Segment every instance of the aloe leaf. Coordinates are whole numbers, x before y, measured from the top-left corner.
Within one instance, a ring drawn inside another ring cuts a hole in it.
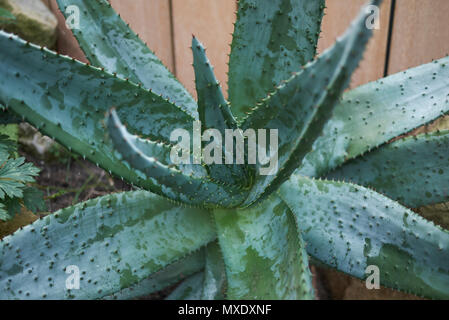
[[[225,266],[220,247],[217,242],[213,242],[208,245],[205,250],[206,252],[205,257],[203,286],[201,298],[203,300],[223,300],[225,297],[226,281],[226,277]]]
[[[204,275],[202,271],[189,277],[180,284],[171,294],[166,297],[166,300],[200,300],[201,298]]]
[[[406,206],[415,208],[427,205],[449,201],[449,131],[443,131],[409,137],[382,146],[364,155],[347,162],[342,166],[332,171],[326,177],[333,180],[346,180],[362,185],[371,187]]]
[[[305,158],[298,172],[310,176],[318,177],[326,174],[346,161],[352,159],[420,126],[424,125],[449,112],[449,56],[445,58],[407,70],[359,87],[344,94],[343,98],[336,108],[333,116],[326,125],[321,136],[314,143],[313,150]]]
[[[0,299],[93,299],[107,296],[133,285],[200,248],[215,239],[216,235],[209,211],[198,209],[180,207],[160,197],[144,191],[136,191],[105,196],[64,209],[37,221],[10,236],[4,237],[0,243]],[[67,283],[74,284],[70,276],[74,276],[78,268],[80,279],[79,289],[67,290]]]
[[[183,163],[175,165],[171,158],[171,152],[176,146],[163,141],[155,142],[150,139],[146,138],[142,138],[138,136],[130,134],[127,130],[122,130],[121,133],[127,141],[128,141],[138,149],[144,154],[152,157],[165,166],[172,167],[176,168],[184,173],[184,174],[193,175],[196,177],[207,177],[207,171],[204,167],[200,165],[190,164],[183,164]],[[193,163],[193,158],[191,154],[189,154],[190,163]],[[121,124],[117,116],[116,121]],[[111,124],[113,127],[114,125],[112,122]],[[115,110],[113,114],[116,114]]]
[[[81,48],[90,62],[95,66],[102,67],[110,73],[116,73],[121,78],[127,78],[133,82],[138,83],[171,101],[185,110],[197,119],[196,103],[191,96],[159,59],[147,46],[129,27],[120,17],[106,0],[57,0],[59,7],[66,18],[71,19],[74,12],[70,6],[76,6],[79,17],[79,25],[71,29]]]
[[[145,181],[133,170],[121,163],[109,142],[105,140],[105,130],[101,123],[111,106],[116,106],[118,114],[126,122],[131,132],[138,132],[156,142],[170,143],[170,134],[174,128],[183,128],[191,131],[193,118],[174,105],[155,94],[100,70],[27,43],[12,35],[0,31],[0,47],[8,49],[0,51],[0,102],[38,128],[44,133],[54,138],[67,147],[112,173],[134,184],[152,190],[157,190],[159,186],[155,186],[149,181]]]
[[[114,146],[131,167],[141,172],[146,180],[151,180],[153,184],[159,186],[158,192],[163,195],[174,200],[193,205],[216,207],[216,206],[233,207],[238,206],[244,199],[247,194],[235,186],[227,186],[213,181],[206,177],[197,177],[192,174],[189,175],[176,168],[162,163],[152,156],[144,154],[134,143],[135,139],[128,133],[126,129],[121,123],[115,111],[112,109],[107,118],[107,125],[112,142]]]
[[[336,44],[311,63],[280,86],[261,103],[248,117],[241,126],[245,130],[251,128],[278,130],[279,137],[277,157],[278,163],[278,170],[272,175],[257,175],[255,185],[244,205],[250,205],[259,198],[262,199],[277,189],[297,167],[305,155],[311,150],[313,143],[321,133],[324,126],[332,114],[334,107],[343,91],[349,83],[351,75],[358,65],[372,32],[364,25],[368,14],[364,7],[359,16]],[[370,1],[374,5],[379,5],[380,1]],[[258,166],[259,170],[261,166],[259,162]]]
[[[201,249],[169,265],[133,286],[124,289],[110,296],[106,297],[106,299],[114,299],[118,300],[133,299],[147,296],[151,294],[162,290],[165,288],[175,284],[180,281],[202,270],[205,264],[205,250]]]
[[[278,193],[293,212],[307,246],[307,251],[311,256],[336,269],[361,279],[366,279],[365,269],[369,266],[379,267],[380,285],[426,297],[447,299],[449,295],[449,232],[440,228],[394,201],[366,188],[348,183],[316,180],[294,174],[291,179],[283,184]]]
[[[325,4],[325,0],[276,0],[270,1],[240,0],[231,48],[229,68],[229,97],[233,111],[236,117],[240,119],[261,99],[277,85],[282,81],[289,78],[292,72],[296,71],[303,65],[314,58]]]
[[[305,245],[297,229],[292,213],[280,198],[273,196],[256,207],[240,210],[214,210],[219,243],[222,250],[225,264],[228,287],[227,299],[314,299],[307,254],[305,252]]]
[[[225,164],[225,140],[226,130],[230,129],[234,130],[238,128],[227,102],[224,97],[220,86],[214,75],[213,69],[207,57],[203,46],[194,36],[192,39],[192,49],[194,60],[194,64],[196,89],[198,97],[198,111],[201,124],[202,133],[208,129],[217,130],[221,135],[222,140],[218,146],[222,151],[221,163],[216,163],[208,164],[208,170],[211,177],[219,181],[229,184],[238,184],[244,186],[248,184],[248,179],[244,165],[240,164]],[[208,143],[203,141],[203,145],[213,144],[217,144],[216,140]]]

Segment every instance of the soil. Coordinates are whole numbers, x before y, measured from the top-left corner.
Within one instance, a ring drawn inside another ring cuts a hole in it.
[[[71,157],[64,155],[61,161],[54,161],[50,162],[37,159],[19,148],[19,153],[42,171],[36,179],[35,187],[44,191],[48,211],[52,213],[60,209],[83,201],[112,193],[132,190],[132,187],[120,179],[114,178],[105,171],[86,160],[77,156]]]

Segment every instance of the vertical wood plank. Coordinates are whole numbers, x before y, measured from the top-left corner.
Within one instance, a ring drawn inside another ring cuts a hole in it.
[[[171,40],[171,28],[170,19],[169,0],[134,0],[130,1],[116,0],[110,0],[113,7],[139,36],[158,56],[170,70],[173,70],[173,58]],[[58,39],[58,50],[62,53],[76,58],[82,61],[88,62],[84,55],[72,33],[65,25],[65,20],[57,5],[56,0],[48,0],[51,8],[58,18],[58,30],[59,34]]]
[[[362,84],[379,79],[384,76],[386,57],[389,25],[391,4],[391,0],[385,0],[380,9],[380,30],[374,30],[373,36],[369,43],[365,52],[363,61],[353,75],[350,88],[353,88]],[[321,37],[318,44],[318,53],[321,53],[333,44],[338,36],[342,35],[349,26],[352,20],[356,18],[361,8],[366,4],[366,0],[326,0],[326,4],[327,8],[323,20]]]
[[[233,25],[235,20],[236,2],[233,0],[172,0],[172,13],[174,37],[175,61],[178,78],[195,97],[194,71],[191,65],[193,61],[192,53],[190,47],[193,34],[202,42],[207,49],[207,53],[208,57],[215,69],[215,74],[222,85],[225,95],[227,91],[227,84],[228,56],[230,52],[230,44],[232,39]]]
[[[446,56],[449,52],[449,28],[448,24],[449,16],[449,0],[433,0],[429,1],[415,0],[397,0],[396,4],[390,54],[389,69],[390,74],[402,71],[406,69],[430,62],[434,59],[438,59]]]

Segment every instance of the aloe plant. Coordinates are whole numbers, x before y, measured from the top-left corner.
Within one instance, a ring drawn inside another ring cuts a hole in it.
[[[381,285],[430,298],[449,298],[449,233],[408,208],[447,201],[448,131],[390,141],[449,112],[449,59],[445,58],[345,92],[352,74],[360,60],[371,33],[364,23],[369,14],[364,10],[335,45],[314,59],[325,2],[298,0],[268,1],[240,0],[229,65],[229,102],[225,99],[201,43],[193,37],[192,46],[198,101],[194,99],[104,0],[58,0],[61,12],[70,4],[80,7],[80,30],[72,30],[91,64],[86,64],[33,45],[9,34],[0,33],[0,102],[48,135],[111,173],[124,179],[140,190],[103,196],[56,212],[3,239],[0,244],[0,298],[16,299],[33,298],[61,299],[132,298],[152,293],[184,280],[167,298],[174,299],[313,299],[314,295],[308,258],[364,280],[367,265],[379,267]],[[172,164],[170,154],[175,144],[169,137],[176,128],[192,131],[195,120],[201,120],[203,127],[219,130],[278,129],[278,171],[272,175],[258,174],[262,164]],[[66,282],[74,265],[79,271],[80,288],[67,287]]]

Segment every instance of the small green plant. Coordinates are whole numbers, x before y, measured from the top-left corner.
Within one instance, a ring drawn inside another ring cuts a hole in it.
[[[238,299],[314,299],[309,263],[309,258],[361,279],[366,278],[367,266],[379,267],[381,285],[432,298],[449,298],[449,233],[407,208],[442,202],[448,199],[447,184],[449,131],[390,141],[449,112],[449,59],[445,58],[343,93],[372,33],[365,23],[370,14],[364,10],[334,46],[314,60],[325,1],[296,0],[268,1],[240,0],[230,58],[228,103],[224,97],[201,44],[194,37],[192,44],[198,101],[196,102],[160,61],[117,15],[106,0],[58,0],[61,12],[70,4],[80,7],[80,28],[73,31],[91,64],[86,64],[25,42],[10,34],[0,33],[0,103],[70,149],[143,190],[108,195],[58,211],[3,239],[0,245],[0,298],[17,299],[132,298],[152,293],[185,279],[167,298]],[[175,145],[170,136],[177,128],[192,132],[195,120],[201,120],[204,129],[235,130],[237,135],[251,129],[278,129],[278,170],[272,175],[260,175],[261,162],[254,164],[173,164],[170,157]]]
[[[20,213],[23,207],[34,212],[45,210],[45,205],[42,192],[32,187],[28,187],[27,183],[34,182],[34,176],[38,175],[39,170],[30,163],[26,162],[24,157],[16,157],[17,149],[15,142],[10,139],[7,135],[0,135],[0,220],[5,221],[10,220],[15,214]]]
[[[9,11],[3,8],[0,8],[0,23],[10,23],[15,21],[16,19],[16,17]]]

